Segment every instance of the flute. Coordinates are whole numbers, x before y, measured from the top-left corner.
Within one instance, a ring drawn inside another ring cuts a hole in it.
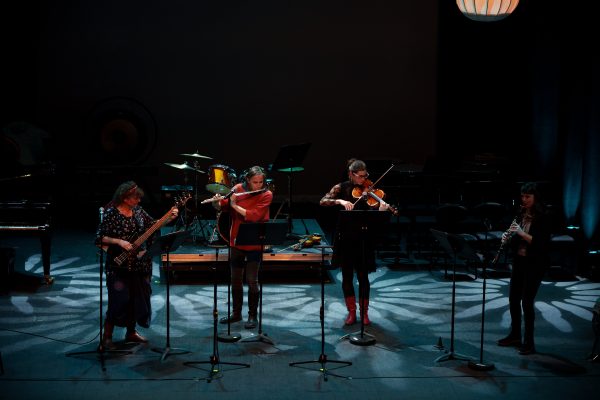
[[[269,188],[264,188],[262,189],[255,190],[253,191],[239,192],[230,191],[227,195],[220,197],[212,197],[201,201],[200,204],[203,204],[215,202],[225,199],[227,199],[232,196],[239,197],[239,196],[253,194],[267,191],[268,189]]]

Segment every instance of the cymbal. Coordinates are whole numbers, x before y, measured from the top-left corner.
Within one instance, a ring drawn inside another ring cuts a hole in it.
[[[168,163],[164,163],[165,165],[182,170],[190,170],[201,173],[205,173],[207,172],[194,168],[185,162],[181,164]]]
[[[212,159],[212,157],[207,156],[199,154],[197,152],[195,153],[183,153],[179,154],[181,155],[189,157],[197,158],[208,159]]]

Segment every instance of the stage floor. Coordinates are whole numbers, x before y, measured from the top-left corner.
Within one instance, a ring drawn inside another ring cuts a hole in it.
[[[56,231],[53,242],[52,274],[57,279],[52,286],[39,285],[42,272],[39,240],[20,240],[9,244],[17,250],[17,274],[29,276],[29,286],[15,281],[0,296],[0,399],[110,399],[115,397],[165,399],[291,399],[314,400],[418,399],[477,400],[492,398],[561,400],[567,398],[590,398],[600,390],[600,363],[588,360],[595,337],[592,327],[593,308],[600,295],[600,283],[577,277],[569,281],[544,280],[536,300],[536,355],[520,356],[514,348],[495,345],[511,328],[508,307],[509,278],[487,279],[484,337],[482,346],[482,279],[456,281],[455,335],[452,335],[452,281],[444,278],[443,265],[413,264],[393,267],[380,258],[377,270],[369,275],[371,288],[369,316],[373,324],[365,329],[377,342],[371,346],[356,346],[345,339],[346,335],[360,330],[360,325],[344,326],[346,311],[339,270],[330,270],[331,282],[321,286],[319,282],[283,281],[264,282],[262,332],[274,341],[273,345],[255,339],[259,329],[247,330],[242,321],[231,325],[231,333],[241,333],[242,341],[227,343],[214,341],[215,333],[227,332],[227,326],[213,323],[227,312],[228,284],[177,284],[168,287],[160,277],[160,260],[156,256],[152,277],[152,321],[150,327],[138,329],[151,343],[138,345],[124,343],[125,328],[115,328],[114,342],[130,354],[104,354],[101,358],[97,351],[100,315],[106,306],[106,287],[100,292],[98,251],[93,244],[95,230],[83,231]],[[472,361],[494,364],[494,370],[484,371],[469,368],[468,359],[441,360],[451,349]],[[219,362],[212,377],[210,360],[215,356]],[[292,368],[290,362],[315,361]],[[324,369],[318,361],[323,354],[327,362]],[[337,360],[352,362],[350,366],[335,364]],[[174,351],[161,361],[166,348]],[[226,363],[246,363],[247,368]],[[177,354],[177,349],[188,350],[186,354]],[[248,310],[244,299],[243,315]]]

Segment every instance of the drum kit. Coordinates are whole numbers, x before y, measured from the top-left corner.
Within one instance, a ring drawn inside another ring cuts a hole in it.
[[[238,182],[236,173],[234,169],[224,164],[215,164],[208,166],[208,181],[205,186],[205,189],[209,192],[215,194],[225,194],[229,192],[234,185]],[[181,156],[192,158],[191,162],[185,161],[181,164],[173,163],[163,163],[166,165],[181,170],[185,172],[192,171],[196,174],[196,181],[200,173],[201,174],[207,174],[207,172],[200,168],[200,159],[212,160],[212,157],[211,157],[197,153],[182,153]],[[198,184],[195,188],[197,196]]]
[[[191,161],[185,161],[179,164],[175,163],[163,163],[166,165],[184,172],[184,177],[187,187],[187,173],[194,173],[195,177],[194,182],[194,202],[189,202],[181,219],[185,222],[186,228],[192,231],[192,239],[197,240],[201,237],[206,239],[205,231],[198,217],[199,195],[200,179],[200,175],[207,175],[207,180],[204,186],[206,190],[214,195],[219,194],[223,195],[229,193],[234,185],[238,183],[238,175],[234,169],[224,164],[215,164],[209,165],[207,171],[202,168],[200,164],[201,160],[212,160],[212,157],[200,154],[196,151],[195,153],[181,153],[180,155],[191,159]],[[212,242],[215,238],[215,229],[209,229],[212,233],[209,242]],[[194,209],[190,209],[193,205]]]

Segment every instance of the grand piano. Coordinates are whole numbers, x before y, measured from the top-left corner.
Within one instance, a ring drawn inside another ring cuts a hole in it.
[[[19,171],[19,174],[10,176],[0,176],[0,248],[6,247],[3,243],[11,241],[18,236],[39,238],[41,249],[44,277],[50,277],[51,238],[52,234],[52,192],[54,172],[52,168],[35,168],[28,171]],[[2,265],[1,275],[3,279],[11,277],[10,265]],[[3,257],[3,263],[9,264],[10,255]],[[13,253],[13,249],[5,248],[3,252]]]

